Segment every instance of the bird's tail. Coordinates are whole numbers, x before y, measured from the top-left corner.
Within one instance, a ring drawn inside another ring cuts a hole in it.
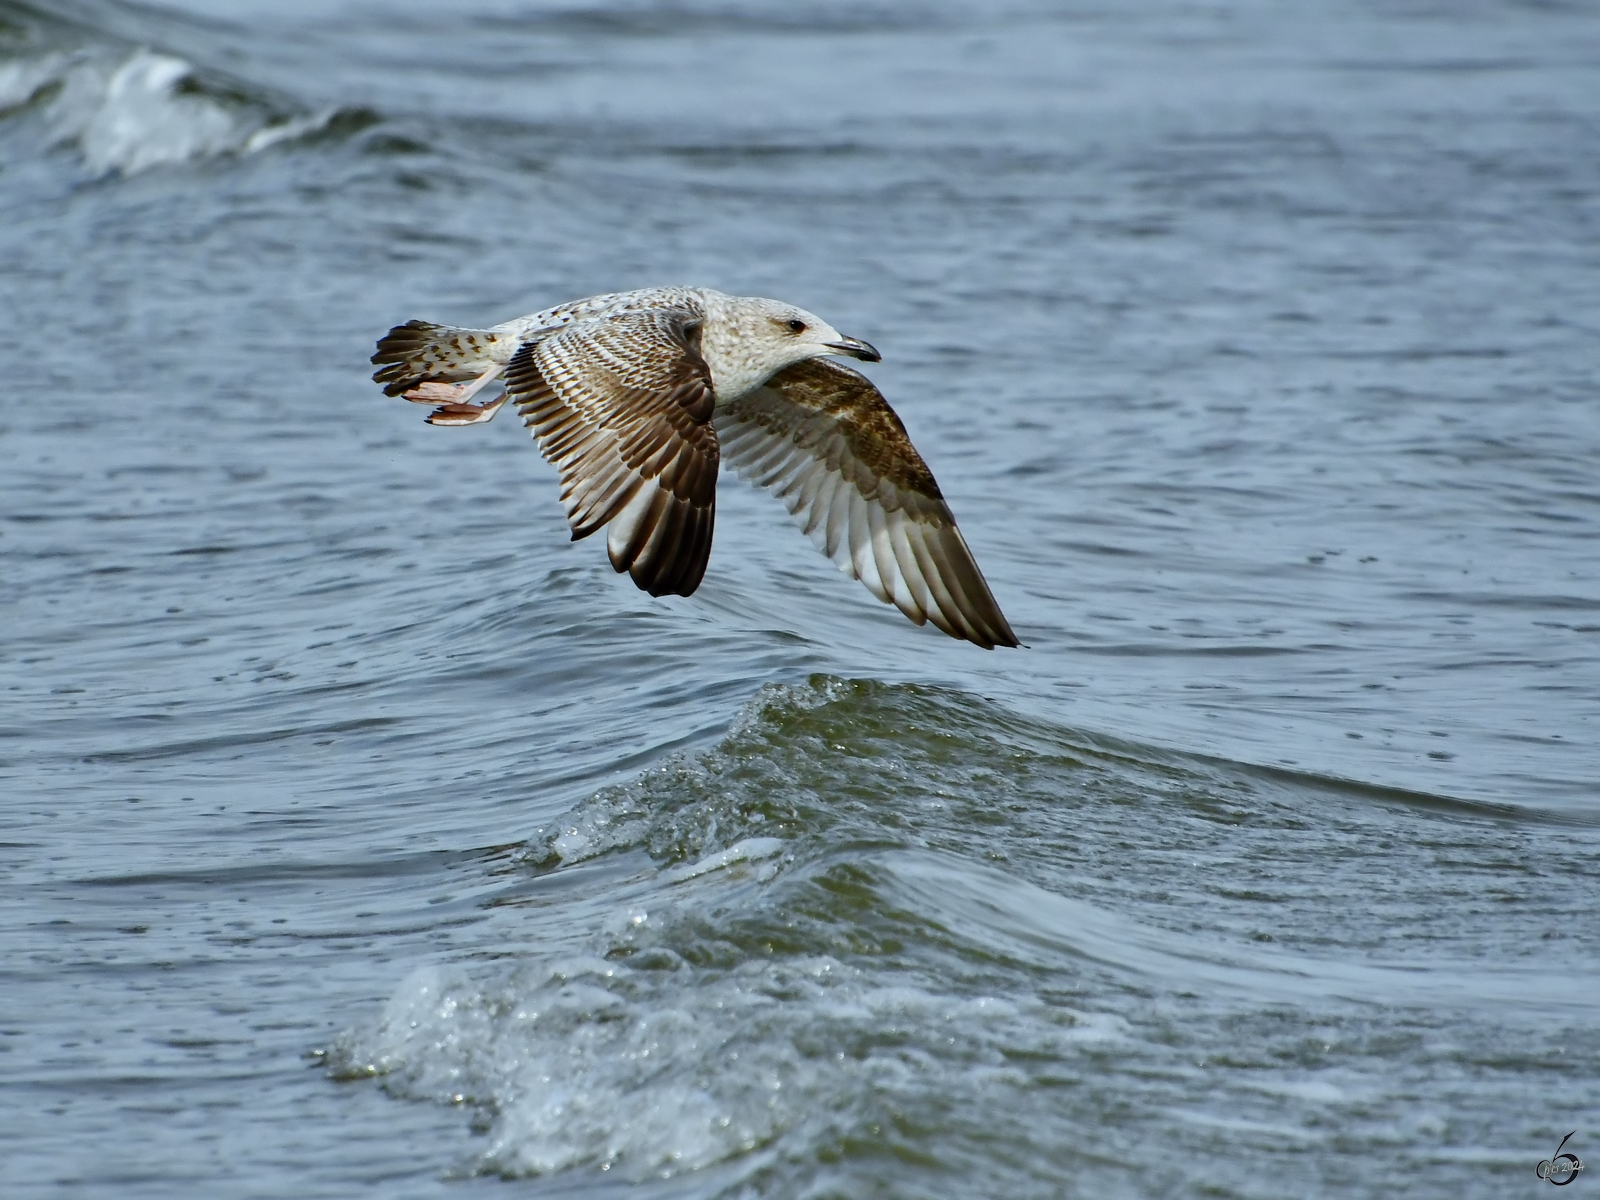
[[[428,385],[448,385],[481,379],[486,373],[509,362],[521,339],[511,333],[447,326],[414,320],[390,330],[378,343],[371,362],[381,365],[372,378],[384,386],[385,395],[405,395]],[[430,395],[419,399],[436,399]]]

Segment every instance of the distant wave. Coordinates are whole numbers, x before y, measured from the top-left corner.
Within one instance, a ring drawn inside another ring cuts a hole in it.
[[[38,106],[49,127],[52,144],[75,146],[92,174],[119,173],[129,175],[161,165],[229,154],[247,154],[324,129],[338,114],[337,108],[304,115],[276,114],[257,102],[230,103],[208,94],[190,62],[141,47],[123,57],[57,53],[34,59],[0,63],[0,115]]]
[[[0,123],[32,118],[42,123],[46,145],[76,149],[91,175],[131,175],[160,166],[231,155],[240,157],[323,131],[352,114],[335,106],[313,111],[259,87],[203,67],[178,55],[128,41],[108,32],[46,16],[25,7],[2,6],[5,38],[0,41]]]

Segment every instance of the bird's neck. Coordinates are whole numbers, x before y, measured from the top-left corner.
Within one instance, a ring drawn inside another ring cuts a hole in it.
[[[717,405],[721,406],[736,400],[761,386],[783,365],[770,363],[770,354],[743,321],[749,319],[723,294],[707,290],[701,294],[707,317],[701,331],[701,354],[710,370]]]

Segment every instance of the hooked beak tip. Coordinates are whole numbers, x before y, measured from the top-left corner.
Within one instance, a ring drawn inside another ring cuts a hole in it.
[[[855,338],[845,337],[839,341],[827,344],[830,349],[866,362],[878,362],[882,360],[880,353],[870,344]]]

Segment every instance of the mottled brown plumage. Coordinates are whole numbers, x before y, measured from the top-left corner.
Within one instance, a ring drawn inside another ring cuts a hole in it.
[[[718,410],[715,421],[727,460],[742,477],[782,498],[806,534],[841,568],[919,625],[928,619],[946,633],[988,648],[1019,644],[979,571],[930,470],[910,441],[900,420],[871,381],[849,367],[824,359],[810,359],[781,370],[763,386]]]
[[[389,332],[372,356],[386,393],[435,406],[427,420],[439,426],[485,423],[510,399],[561,478],[561,499],[575,541],[606,527],[610,562],[652,595],[692,595],[704,576],[712,543],[717,475],[724,453],[741,475],[780,497],[808,535],[842,569],[910,618],[986,648],[1019,644],[991,594],[931,474],[893,410],[865,376],[819,356],[841,354],[877,362],[877,352],[793,305],[693,288],[661,288],[591,297],[479,331],[412,321]],[[480,405],[472,398],[502,377],[506,393]]]
[[[512,359],[505,373],[507,392],[535,436],[542,453],[561,472],[562,501],[576,541],[609,524],[607,543],[611,563],[652,595],[693,594],[702,579],[712,544],[719,448],[710,422],[714,401],[709,370],[698,350],[699,328],[692,314],[667,309],[618,313],[605,320],[574,325],[536,343],[527,343]]]

